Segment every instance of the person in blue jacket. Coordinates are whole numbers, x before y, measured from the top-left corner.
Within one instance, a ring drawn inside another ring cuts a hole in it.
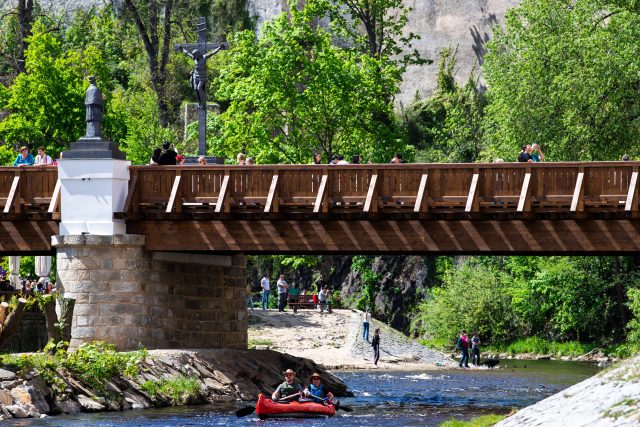
[[[13,164],[13,166],[24,166],[28,165],[30,166],[34,164],[34,158],[32,154],[29,151],[27,146],[22,146],[19,151],[19,153],[16,158]]]
[[[309,398],[316,398],[313,400],[325,399],[325,398],[332,402],[334,396],[332,392],[327,389],[321,383],[321,376],[317,373],[313,373],[310,377],[310,384],[306,387],[304,391],[304,395]]]

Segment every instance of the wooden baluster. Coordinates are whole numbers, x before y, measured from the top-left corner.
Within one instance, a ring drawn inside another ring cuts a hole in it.
[[[531,212],[531,199],[529,196],[529,192],[531,177],[531,168],[528,168],[525,174],[521,190],[517,208],[517,212]]]
[[[625,211],[630,212],[639,212],[638,203],[638,167],[634,167],[633,170],[630,181],[625,204]]]
[[[228,198],[230,175],[230,171],[225,169],[225,174],[222,181],[218,197],[215,208],[216,213],[224,212],[226,213],[230,211],[229,206]]]
[[[277,213],[279,210],[278,182],[279,176],[278,171],[276,170],[273,175],[272,178],[264,209],[264,213],[268,213],[272,212]]]
[[[52,214],[56,211],[57,211],[60,201],[60,194],[61,182],[59,178],[56,182],[54,190],[52,195],[51,196],[50,203],[47,212],[51,214]]]
[[[327,191],[328,183],[329,174],[328,176],[328,170],[325,169],[324,173],[321,179],[319,188],[313,210],[314,213],[319,213],[321,209],[323,213],[327,213],[329,209],[328,190]]]
[[[573,195],[570,208],[570,212],[584,212],[584,188],[583,184],[584,176],[584,168],[580,167],[577,177]]]
[[[16,208],[16,212],[19,212],[19,197],[20,199],[19,191],[20,175],[20,171],[15,171],[15,175],[14,175],[10,190],[6,201],[3,213],[9,213],[12,206],[16,205],[16,199],[18,202]]]
[[[478,191],[479,173],[477,171],[473,174],[471,183],[468,194],[467,199],[465,210],[466,213],[473,212],[479,212],[479,206]]]
[[[421,178],[414,208],[414,212],[418,213],[423,212],[428,212],[427,191],[428,177],[428,173],[423,173]]]
[[[378,173],[375,169],[372,173],[367,194],[364,205],[363,212],[378,212],[378,193],[377,189],[378,177]]]
[[[181,171],[178,170],[174,179],[169,199],[167,204],[166,213],[171,213],[175,204],[176,206],[176,212],[179,213],[181,212],[181,207],[182,207],[180,186],[181,178]],[[176,205],[176,197],[178,201]]]

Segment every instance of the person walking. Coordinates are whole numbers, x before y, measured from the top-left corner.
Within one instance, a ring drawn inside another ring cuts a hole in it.
[[[472,356],[472,364],[476,366],[479,366],[480,362],[480,343],[481,343],[477,332],[474,332],[471,341],[472,348],[471,352]]]
[[[288,285],[284,279],[285,275],[280,275],[280,276],[277,282],[278,298],[278,308],[279,312],[283,312],[286,304],[286,300]]]
[[[368,341],[369,333],[369,328],[371,319],[371,315],[368,309],[363,313],[363,340]]]
[[[469,356],[468,347],[469,349],[469,344],[466,331],[463,330],[457,342],[457,347],[462,353],[461,358],[459,363],[459,367],[469,368],[468,362]]]
[[[374,364],[376,367],[380,357],[380,338],[379,333],[380,329],[376,328],[374,332],[374,335],[372,341],[372,345],[374,353]]]
[[[261,300],[262,310],[264,310],[268,309],[269,305],[270,283],[269,284],[268,274],[264,272],[261,282],[262,295]]]

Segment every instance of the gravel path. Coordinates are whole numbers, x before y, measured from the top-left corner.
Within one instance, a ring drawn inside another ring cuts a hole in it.
[[[276,310],[255,310],[249,313],[249,343],[265,343],[269,348],[292,355],[311,359],[330,369],[373,369],[373,352],[370,342],[362,340],[361,312],[346,309],[334,310],[332,314],[321,314],[314,310],[299,310],[297,314],[288,311],[281,313]],[[378,366],[383,369],[409,370],[432,369],[436,367],[454,367],[455,363],[444,354],[427,348],[406,337],[401,333],[375,320],[370,325],[370,340],[376,327],[381,329],[381,358]]]

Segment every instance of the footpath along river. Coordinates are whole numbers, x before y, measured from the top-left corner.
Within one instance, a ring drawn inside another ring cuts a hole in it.
[[[506,413],[532,404],[560,391],[597,373],[598,369],[592,364],[555,361],[515,361],[503,361],[509,367],[497,369],[407,372],[363,371],[342,371],[335,373],[346,382],[355,396],[341,399],[342,403],[355,409],[350,413],[339,411],[336,417],[325,420],[277,420],[261,421],[253,414],[243,418],[236,418],[233,412],[238,407],[227,407],[205,406],[74,415],[53,417],[37,420],[16,420],[9,424],[15,426],[83,427],[100,426],[242,426],[302,426],[309,427],[332,426],[366,426],[389,427],[416,426],[438,426],[441,422],[450,418],[467,419],[489,413]]]

